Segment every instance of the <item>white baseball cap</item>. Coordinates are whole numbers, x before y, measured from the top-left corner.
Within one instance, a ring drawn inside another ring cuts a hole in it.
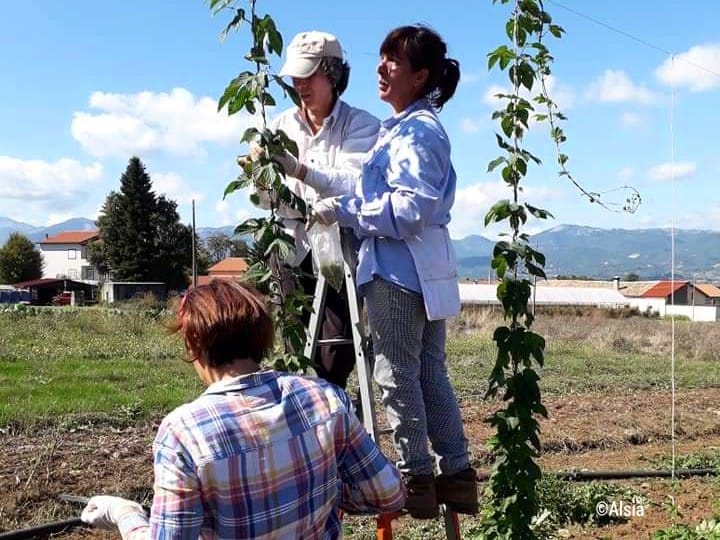
[[[285,63],[279,73],[280,76],[287,76],[299,78],[306,78],[312,76],[319,66],[323,57],[332,57],[343,59],[342,47],[335,36],[328,33],[316,31],[298,33],[287,46]]]

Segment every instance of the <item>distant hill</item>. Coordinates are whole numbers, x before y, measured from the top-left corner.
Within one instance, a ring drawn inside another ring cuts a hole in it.
[[[669,279],[671,272],[671,233],[669,229],[607,229],[570,225],[561,225],[532,236],[530,242],[546,255],[546,272],[548,276],[567,275],[585,276],[602,279],[637,274],[640,279]],[[700,280],[720,282],[720,232],[704,230],[675,230],[675,277],[689,280],[695,277]],[[469,237],[455,242],[459,271],[463,277],[483,278],[488,276],[493,243],[485,244],[483,237]],[[470,238],[474,240],[469,243],[465,242]]]
[[[619,229],[608,229],[566,225],[556,227],[533,236],[532,240],[547,257],[547,275],[568,274],[583,275],[604,278],[634,273],[644,279],[669,278],[671,271],[671,230],[658,228],[633,230]],[[720,231],[690,230],[675,230],[675,273],[679,278],[692,279],[695,274],[699,280],[720,281]]]
[[[561,225],[533,236],[531,240],[547,257],[546,271],[549,277],[559,275],[573,275],[607,279],[617,275],[637,274],[642,279],[661,279],[670,277],[671,253],[670,230],[657,228],[632,230],[620,229],[605,229],[571,225]],[[678,278],[720,282],[720,232],[705,230],[676,230],[675,255],[675,271]],[[487,278],[490,270],[491,256],[494,242],[480,235],[472,235],[453,241],[460,277]],[[0,216],[0,245],[5,242],[11,232],[18,231],[28,236],[34,241],[40,241],[46,234],[52,235],[69,230],[92,230],[96,228],[93,221],[85,218],[75,218],[47,227],[37,227]],[[216,227],[203,227],[198,229],[198,236],[203,239],[218,232],[232,237],[234,226]]]
[[[35,226],[13,220],[9,218],[0,217],[0,244],[4,244],[12,232],[19,232],[29,238],[34,242],[39,242],[46,236],[52,236],[61,232],[68,231],[96,230],[94,221],[84,218],[73,218],[60,223],[44,227]]]

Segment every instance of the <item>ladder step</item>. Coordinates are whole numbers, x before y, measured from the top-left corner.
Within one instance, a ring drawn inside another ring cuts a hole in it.
[[[353,344],[353,338],[332,338],[330,339],[319,339],[315,342],[317,346],[325,346],[342,345]]]

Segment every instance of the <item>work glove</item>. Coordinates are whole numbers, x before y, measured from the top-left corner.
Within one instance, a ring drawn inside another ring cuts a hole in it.
[[[81,515],[81,520],[85,523],[94,527],[105,529],[115,529],[119,521],[124,515],[132,513],[145,515],[145,512],[140,504],[130,500],[113,496],[100,495],[91,497],[88,502]]]
[[[301,170],[301,164],[296,157],[289,152],[285,151],[281,154],[276,154],[272,156],[272,160],[281,165],[284,170],[287,176],[298,177]]]
[[[337,210],[339,206],[338,198],[334,197],[322,199],[312,205],[309,210],[307,219],[306,230],[312,227],[313,224],[318,223],[325,225],[330,225],[337,222]]]
[[[259,160],[265,153],[264,149],[256,143],[252,142],[250,146],[249,152],[247,155],[239,157],[237,160],[238,165],[243,168],[249,164],[253,163]]]

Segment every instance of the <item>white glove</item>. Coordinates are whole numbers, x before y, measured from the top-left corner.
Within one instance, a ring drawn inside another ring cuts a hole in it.
[[[259,160],[265,153],[264,149],[257,144],[253,142],[250,146],[249,152],[247,155],[239,157],[237,160],[237,164],[241,167],[245,168],[249,164],[253,163]]]
[[[323,199],[315,203],[310,208],[306,228],[309,229],[315,223],[320,223],[324,225],[330,225],[337,222],[337,209],[339,205],[337,198],[332,197]]]
[[[297,158],[289,152],[285,150],[284,154],[277,154],[272,156],[272,160],[276,162],[282,166],[288,176],[298,177],[301,169],[301,165]]]
[[[258,199],[257,203],[251,201],[255,206],[261,209],[265,210],[269,210],[271,207],[271,198],[270,194],[267,190],[261,189],[256,189],[251,193],[257,195]]]
[[[258,161],[262,157],[266,155],[265,149],[260,146],[256,142],[251,143],[249,152],[248,156],[251,162]]]
[[[114,529],[117,525],[121,517],[129,513],[136,513],[145,515],[145,512],[140,504],[130,500],[113,496],[98,495],[100,496],[93,496],[88,502],[81,515],[81,520],[85,523],[94,527],[105,529]]]

